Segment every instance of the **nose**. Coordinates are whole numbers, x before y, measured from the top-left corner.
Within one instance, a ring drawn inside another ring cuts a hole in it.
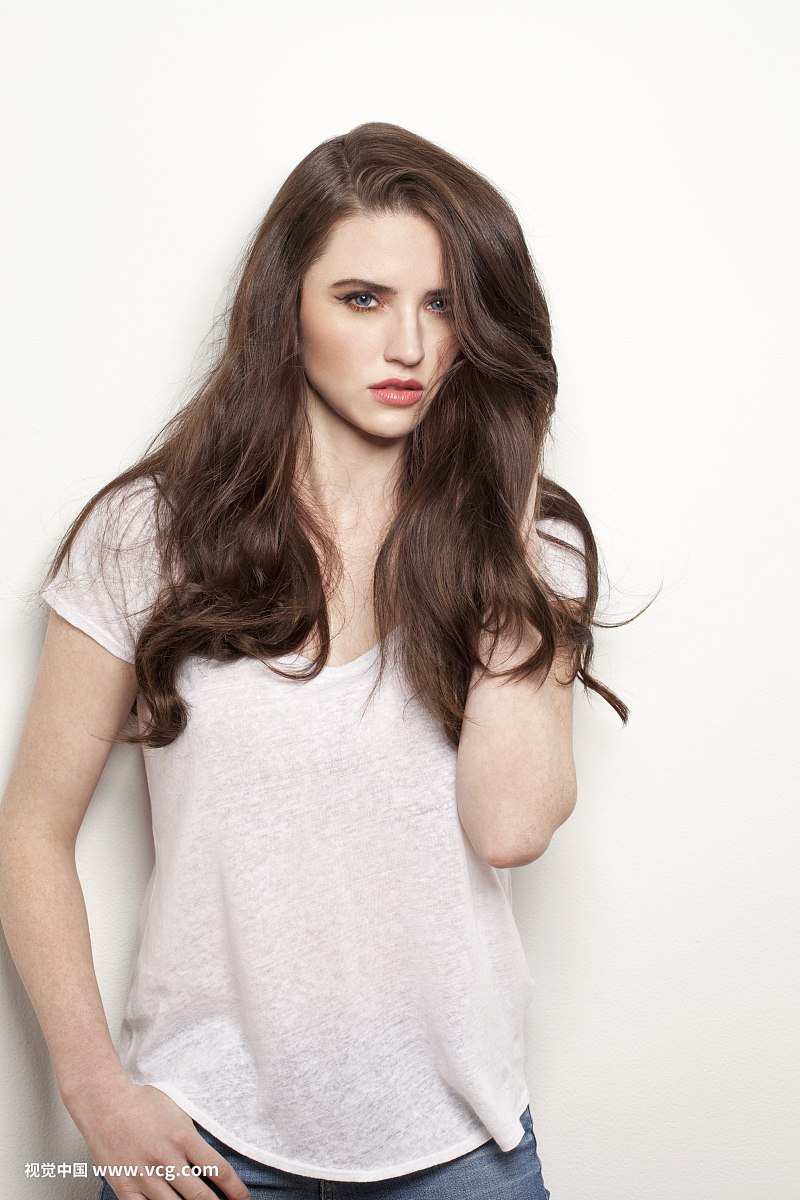
[[[387,361],[401,363],[406,366],[413,366],[420,362],[425,353],[418,311],[415,307],[410,306],[396,309],[388,326],[388,335],[384,355]]]

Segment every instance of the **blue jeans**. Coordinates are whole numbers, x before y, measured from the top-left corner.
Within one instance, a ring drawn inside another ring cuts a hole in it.
[[[230,1163],[250,1191],[252,1200],[549,1200],[550,1193],[544,1186],[529,1107],[520,1117],[525,1133],[519,1145],[511,1151],[502,1152],[493,1139],[465,1155],[432,1167],[384,1180],[364,1182],[322,1180],[288,1173],[248,1158],[227,1146],[195,1122],[200,1135]],[[98,1200],[115,1200],[114,1193],[106,1182]],[[204,1182],[219,1196],[224,1195],[207,1178]]]

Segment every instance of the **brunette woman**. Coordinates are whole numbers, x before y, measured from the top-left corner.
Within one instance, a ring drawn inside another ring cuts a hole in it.
[[[97,1164],[130,1167],[103,1187],[103,1197],[315,1196],[544,1198],[524,1069],[523,1020],[532,988],[510,904],[508,869],[537,859],[576,803],[570,717],[575,678],[626,712],[590,671],[598,560],[589,524],[573,499],[541,475],[542,448],[557,392],[547,308],[518,222],[506,201],[482,176],[427,141],[390,124],[368,124],[318,146],[288,177],[255,235],[231,309],[226,346],[194,400],[172,420],[147,455],[88,502],[59,548],[45,593],[52,610],[39,673],[3,811],[3,926],[49,1045],[61,1094]],[[142,907],[136,965],[117,1057],[98,994],[73,846],[114,738],[142,745],[151,793],[156,864]]]

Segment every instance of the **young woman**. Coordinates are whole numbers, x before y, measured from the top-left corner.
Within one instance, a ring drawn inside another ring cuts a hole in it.
[[[200,390],[144,457],[87,503],[58,552],[45,595],[53,610],[20,750],[3,806],[2,915],[9,943],[46,1035],[62,1097],[97,1163],[137,1168],[102,1191],[121,1200],[289,1195],[360,1197],[544,1197],[523,1069],[523,1019],[532,988],[510,905],[508,868],[536,860],[576,803],[570,715],[576,677],[625,714],[624,705],[589,674],[598,559],[588,522],[571,496],[541,476],[541,454],[557,391],[547,310],[516,216],[484,178],[434,145],[393,125],[369,124],[321,144],[287,178],[254,238],[233,303],[225,348]],[[101,1007],[74,853],[75,837],[115,737],[143,745],[151,795],[156,864],[141,911],[137,961],[117,1057]],[[196,1172],[217,1166],[214,1183]]]

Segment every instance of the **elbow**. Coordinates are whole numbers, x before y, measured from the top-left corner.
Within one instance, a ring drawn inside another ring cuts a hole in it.
[[[491,866],[497,869],[505,869],[524,866],[534,862],[543,855],[550,845],[552,834],[539,833],[536,837],[529,837],[524,843],[511,846],[503,846],[495,848],[483,856],[486,862]]]
[[[525,866],[535,861],[545,853],[557,828],[566,821],[573,811],[577,800],[577,790],[574,778],[549,809],[547,816],[543,815],[534,825],[529,826],[515,837],[498,837],[483,855],[486,862],[497,869]]]
[[[551,837],[541,837],[534,841],[530,841],[524,849],[506,850],[499,849],[485,855],[485,861],[491,866],[497,869],[505,869],[527,865],[542,856],[550,844]]]

